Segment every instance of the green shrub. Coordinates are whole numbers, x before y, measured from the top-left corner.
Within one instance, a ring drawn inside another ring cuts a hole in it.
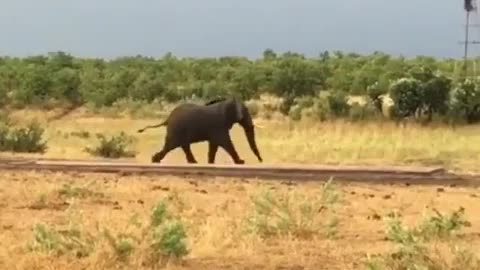
[[[163,201],[159,201],[152,210],[149,233],[151,240],[151,246],[154,257],[158,259],[168,257],[181,258],[189,254],[185,240],[187,236],[183,223],[168,212],[166,203]]]
[[[449,98],[452,87],[452,80],[441,74],[439,75],[434,75],[434,77],[424,83],[422,87],[422,104],[424,109],[428,116],[428,119],[431,120],[434,113],[444,115],[447,113],[448,109]]]
[[[246,220],[247,232],[258,235],[262,238],[290,235],[299,238],[309,238],[316,234],[319,234],[322,228],[326,230],[326,235],[331,237],[335,232],[335,228],[338,222],[334,211],[336,204],[340,202],[341,198],[341,194],[336,186],[329,180],[324,186],[320,196],[313,198],[309,198],[302,194],[291,192],[273,195],[270,191],[263,192],[252,197],[253,210]],[[328,216],[326,211],[330,211],[331,216]]]
[[[381,108],[380,95],[390,92],[396,104],[396,114],[400,117],[427,116],[429,121],[436,116],[443,117],[447,111],[447,101],[451,86],[451,78],[458,78],[461,70],[455,67],[461,62],[450,60],[437,60],[423,57],[407,59],[376,52],[370,55],[347,54],[337,51],[330,53],[322,53],[320,57],[311,58],[292,52],[281,54],[273,53],[274,57],[251,60],[241,57],[229,57],[194,59],[190,58],[178,58],[170,54],[158,59],[138,56],[117,58],[112,60],[75,58],[63,52],[59,53],[21,58],[0,57],[0,106],[58,105],[66,102],[75,107],[84,105],[93,106],[94,110],[107,107],[118,115],[119,109],[126,113],[141,116],[153,116],[152,111],[156,111],[154,100],[177,103],[195,97],[204,99],[219,96],[236,96],[246,99],[271,94],[284,100],[279,109],[276,105],[274,111],[289,115],[293,106],[298,105],[307,113],[320,119],[349,116],[349,110],[342,97],[348,92],[369,97],[377,109]],[[457,93],[458,99],[454,109],[448,110],[452,120],[456,117],[467,122],[475,122],[477,108],[463,103],[461,93]],[[328,106],[315,107],[311,98],[328,89],[333,91],[327,100]],[[404,82],[402,78],[413,81],[414,86]],[[352,114],[361,115],[358,108],[354,108]],[[293,118],[298,119],[298,110],[294,109]],[[252,104],[252,115],[257,115],[257,111]],[[268,117],[272,116],[272,111],[262,113]],[[393,80],[394,90],[389,85]]]
[[[114,252],[115,255],[118,260],[123,261],[127,260],[130,255],[132,254],[135,249],[135,247],[134,243],[135,239],[133,237],[129,237],[129,236],[122,233],[116,236],[112,235],[108,229],[104,229],[104,235],[108,243]]]
[[[280,105],[279,108],[280,113],[281,113],[284,115],[288,115],[292,106],[295,104],[295,98],[292,96],[287,96],[283,98],[283,100]]]
[[[463,249],[459,249],[457,245],[452,245],[452,240],[456,233],[460,232],[463,227],[469,226],[469,222],[463,218],[464,210],[465,209],[461,208],[447,215],[442,214],[434,209],[435,214],[424,219],[422,223],[414,227],[406,227],[395,212],[387,218],[387,224],[386,233],[387,239],[396,244],[396,249],[394,253],[380,254],[372,256],[368,255],[366,265],[368,269],[469,269],[477,269],[480,265],[480,260],[471,253]],[[427,245],[434,240],[437,247],[442,244],[450,248],[452,252],[448,257],[454,258],[449,261],[436,249]]]
[[[420,107],[422,103],[421,83],[419,80],[412,78],[401,78],[391,83],[389,91],[390,91],[390,96],[394,103],[394,112],[395,116],[400,117],[406,117],[414,115]]]
[[[298,104],[291,107],[289,112],[289,116],[292,120],[297,121],[301,120],[302,116],[302,107]]]
[[[331,113],[331,108],[329,102],[326,97],[322,96],[320,97],[319,97],[314,100],[314,104],[312,109],[312,113],[317,120],[324,121],[328,119],[330,117]]]
[[[159,201],[152,209],[149,222],[142,222],[137,213],[131,216],[127,225],[118,232],[113,232],[107,227],[101,228],[97,226],[97,232],[84,230],[81,214],[78,208],[73,208],[75,200],[72,200],[62,224],[68,224],[68,227],[40,223],[33,226],[33,241],[28,243],[28,251],[47,253],[48,255],[61,256],[69,255],[79,258],[91,256],[98,246],[106,244],[111,248],[111,256],[102,252],[102,256],[107,255],[106,258],[113,259],[111,263],[119,263],[123,266],[137,249],[141,250],[140,257],[136,259],[141,261],[142,265],[153,269],[163,265],[171,259],[180,260],[190,252],[187,246],[187,235],[185,227],[181,219],[169,211],[165,200]],[[62,194],[74,197],[81,196],[80,190],[68,187],[62,187]],[[40,199],[44,201],[44,195]]]
[[[334,91],[327,96],[327,98],[329,109],[332,115],[338,117],[346,116],[348,113],[349,106],[347,102],[347,94],[343,91]]]
[[[8,151],[9,149],[9,137],[10,129],[8,125],[3,122],[0,122],[0,151]]]
[[[47,148],[47,143],[43,139],[44,129],[40,126],[38,122],[32,122],[25,127],[14,128],[8,124],[0,123],[0,151],[8,151],[20,153],[44,153]]]
[[[88,256],[94,249],[93,243],[94,243],[92,236],[88,234],[73,228],[69,228],[68,230],[59,230],[44,224],[36,224],[33,229],[34,237],[34,241],[30,246],[30,250],[35,251],[51,253],[52,252],[57,256],[68,254],[72,254],[79,258]]]
[[[380,114],[377,109],[374,105],[373,102],[368,102],[367,104],[363,105],[361,105],[357,103],[352,104],[349,109],[349,119],[354,122],[358,121],[362,121],[372,119]]]
[[[181,258],[189,253],[185,242],[186,234],[183,224],[178,220],[171,221],[167,221],[163,224],[155,229],[153,238],[153,242],[151,246],[156,254],[166,256],[168,257],[173,256],[176,258]]]
[[[102,134],[97,134],[97,138],[99,139],[99,143],[96,147],[92,148],[86,147],[85,151],[93,155],[108,158],[133,157],[137,154],[133,150],[128,150],[129,146],[134,142],[134,138],[130,136],[123,132],[118,135],[113,135],[109,138]]]
[[[9,140],[11,151],[16,152],[39,153],[45,152],[46,148],[46,142],[42,141],[44,130],[37,122],[33,122],[26,127],[17,128],[10,131]]]
[[[301,107],[302,109],[304,108],[308,108],[313,106],[314,104],[314,97],[312,96],[302,96],[295,99],[295,103]]]
[[[457,121],[464,121],[468,123],[475,123],[480,121],[480,79],[467,79],[457,84],[454,88],[451,94],[449,113],[452,120]]]

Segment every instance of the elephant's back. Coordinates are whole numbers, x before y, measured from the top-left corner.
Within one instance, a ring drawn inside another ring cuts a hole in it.
[[[190,103],[186,103],[178,106],[172,111],[168,119],[167,128],[172,130],[189,128],[208,125],[208,123],[212,120],[204,106]]]

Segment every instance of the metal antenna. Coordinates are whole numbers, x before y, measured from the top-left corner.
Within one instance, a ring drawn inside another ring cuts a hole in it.
[[[474,0],[464,0],[464,9],[466,12],[465,36],[465,41],[461,43],[464,43],[464,64],[463,68],[464,72],[464,76],[467,77],[468,73],[467,74],[468,62],[468,45],[471,44],[480,44],[480,41],[469,41],[469,29],[471,25],[470,24],[470,13],[477,10],[477,8],[473,1]],[[480,26],[478,25],[473,25],[476,26]]]

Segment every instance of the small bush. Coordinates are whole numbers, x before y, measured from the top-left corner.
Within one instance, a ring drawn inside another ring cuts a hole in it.
[[[346,116],[348,113],[349,106],[347,102],[347,95],[345,92],[341,91],[334,91],[329,95],[328,94],[327,99],[330,111],[333,116],[339,117]]]
[[[429,216],[419,225],[413,228],[407,228],[403,226],[397,215],[387,218],[387,238],[392,241],[401,244],[412,243],[415,241],[427,241],[433,239],[437,239],[446,238],[452,236],[454,232],[459,231],[464,227],[469,226],[469,222],[463,219],[464,209],[460,208],[448,215],[444,215],[434,209],[435,215]]]
[[[165,199],[159,202],[152,208],[148,222],[142,222],[137,213],[133,215],[126,226],[117,232],[112,232],[108,227],[100,228],[97,223],[97,230],[94,234],[84,229],[81,213],[78,208],[73,207],[75,200],[71,200],[71,204],[67,210],[66,219],[61,224],[69,224],[66,228],[62,225],[35,224],[33,228],[33,241],[28,244],[29,251],[46,253],[55,256],[74,256],[78,258],[91,256],[97,247],[104,245],[111,248],[111,256],[106,254],[108,259],[114,259],[110,262],[124,264],[136,250],[140,250],[139,254],[142,265],[152,268],[158,268],[172,259],[178,260],[189,254],[186,241],[187,235],[185,227],[181,219],[169,211]],[[81,196],[81,190],[69,187],[63,187],[61,191],[65,190],[62,194],[74,197]],[[44,202],[43,196],[39,199]]]
[[[298,105],[294,105],[290,108],[289,115],[290,119],[297,121],[301,120],[302,116],[302,108],[301,106],[297,104]]]
[[[164,201],[160,201],[162,202],[157,203],[153,209],[152,212],[150,220],[151,220],[151,226],[154,227],[159,226],[168,218],[167,207]]]
[[[422,88],[422,106],[427,114],[429,122],[430,120],[431,122],[433,114],[445,115],[448,110],[448,105],[449,97],[452,87],[452,80],[443,75],[435,75],[435,73],[431,79],[423,83]]]
[[[9,137],[10,129],[8,125],[2,122],[0,122],[0,151],[8,151],[10,143],[9,142]]]
[[[281,236],[290,235],[299,238],[309,238],[318,233],[322,228],[326,229],[327,236],[333,235],[338,221],[335,217],[330,221],[325,218],[326,217],[322,212],[322,218],[318,218],[321,212],[333,207],[340,199],[340,194],[330,181],[325,184],[321,196],[314,198],[308,198],[303,194],[293,193],[289,192],[275,196],[268,192],[264,192],[252,197],[253,211],[246,221],[247,228],[247,232],[258,235],[262,238],[266,238],[274,236]]]
[[[369,102],[365,105],[361,105],[357,103],[352,104],[349,109],[349,119],[352,121],[362,121],[371,119],[379,114],[377,110],[371,102]]]
[[[122,234],[121,234],[116,237],[112,235],[108,229],[104,229],[104,235],[107,240],[108,243],[114,252],[115,255],[118,260],[122,261],[126,261],[131,254],[132,254],[135,249],[134,243],[134,239],[126,235]]]
[[[47,148],[46,141],[43,141],[44,130],[37,122],[33,122],[24,127],[16,128],[12,127],[8,124],[4,123],[0,123],[0,151],[8,151],[20,153],[44,153]]]
[[[442,243],[438,240],[450,240],[454,232],[459,232],[464,226],[468,226],[468,222],[463,219],[464,208],[461,208],[448,215],[444,215],[435,210],[436,215],[428,217],[419,225],[412,228],[405,226],[396,214],[391,215],[387,220],[387,230],[386,228],[387,239],[397,244],[397,248],[395,252],[387,254],[379,254],[372,256],[368,256],[366,264],[367,269],[467,269],[477,269],[480,265],[480,260],[471,253],[466,250],[460,249],[449,241]],[[430,241],[435,241],[436,246],[443,245],[449,246],[453,253],[448,256],[442,256],[437,249],[428,245]],[[453,258],[449,261],[444,257]]]
[[[464,219],[464,208],[460,207],[459,209],[447,215],[442,214],[438,210],[434,209],[435,214],[427,218],[423,223],[420,229],[425,238],[446,238],[451,236],[455,233],[461,231],[462,228],[470,226],[470,223]]]
[[[450,118],[454,121],[458,121],[470,123],[475,123],[480,121],[480,81],[477,79],[473,80],[467,79],[458,84],[451,93],[449,108],[450,112],[449,111]]]
[[[420,107],[422,103],[421,83],[419,80],[412,78],[401,78],[391,83],[390,88],[390,96],[394,103],[394,112],[395,116],[401,117],[405,117],[410,116],[415,114]]]
[[[305,115],[309,117],[313,116],[312,110],[313,111],[312,107],[315,105],[315,98],[311,96],[303,96],[294,99],[294,105],[291,106],[288,114],[291,119],[295,121],[298,121],[302,119],[303,115]]]
[[[295,99],[295,103],[299,105],[302,108],[308,108],[313,106],[314,104],[314,97],[310,96],[303,96]]]
[[[97,134],[97,138],[99,139],[99,143],[96,147],[92,148],[86,147],[85,151],[95,156],[99,156],[107,158],[135,157],[136,153],[134,151],[128,150],[129,146],[134,142],[134,137],[128,136],[123,132],[118,135],[114,135],[109,138],[102,134]]]
[[[326,97],[320,97],[316,99],[315,99],[314,103],[313,110],[312,112],[316,119],[323,121],[327,120],[331,114],[331,108],[329,102]]]
[[[177,218],[173,217],[167,210],[167,204],[163,201],[158,202],[152,210],[150,221],[149,236],[150,237],[152,253],[156,262],[160,259],[173,257],[178,259],[188,255],[189,251],[185,242],[187,236],[185,230],[183,223]]]
[[[59,230],[44,224],[36,224],[33,229],[34,236],[34,240],[30,247],[31,251],[37,251],[50,253],[52,252],[58,256],[68,254],[72,254],[77,257],[84,257],[89,255],[93,250],[93,240],[91,236],[76,229],[70,228],[67,230]]]
[[[157,255],[161,255],[169,257],[173,256],[176,258],[181,258],[189,253],[184,240],[186,237],[186,233],[183,224],[178,220],[171,221],[167,221],[163,224],[155,229],[155,234],[154,232],[152,247],[154,251]]]
[[[295,103],[295,98],[292,96],[285,96],[283,100],[279,107],[279,111],[284,115],[288,115],[290,111],[290,109]]]

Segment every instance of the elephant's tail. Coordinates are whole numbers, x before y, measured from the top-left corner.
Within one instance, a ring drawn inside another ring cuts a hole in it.
[[[140,133],[144,132],[146,129],[155,128],[163,126],[165,126],[168,122],[166,119],[164,122],[160,123],[161,124],[147,126],[143,128],[138,130],[137,132]]]

